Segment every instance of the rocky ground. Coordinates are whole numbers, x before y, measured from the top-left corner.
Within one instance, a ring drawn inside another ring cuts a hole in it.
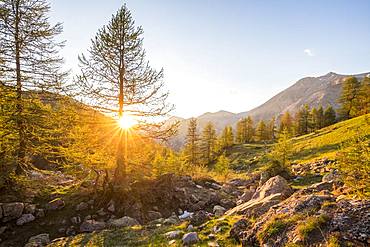
[[[331,161],[322,160],[317,162],[293,167],[296,176],[288,180],[280,176],[269,177],[265,174],[258,174],[247,180],[235,179],[222,184],[210,179],[194,180],[190,177],[167,174],[155,180],[146,180],[132,185],[131,189],[108,198],[85,194],[74,199],[54,198],[46,203],[4,202],[0,204],[0,246],[149,246],[175,246],[188,245],[211,246],[363,246],[370,246],[370,201],[351,198],[345,195],[347,190],[339,180],[335,172],[330,167]],[[307,177],[314,178],[307,182]],[[312,170],[315,174],[307,174]]]

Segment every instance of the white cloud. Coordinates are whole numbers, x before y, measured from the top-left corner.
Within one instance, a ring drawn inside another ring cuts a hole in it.
[[[312,50],[307,48],[306,50],[305,48],[303,52],[307,55],[311,57],[315,56],[315,55],[312,51]]]

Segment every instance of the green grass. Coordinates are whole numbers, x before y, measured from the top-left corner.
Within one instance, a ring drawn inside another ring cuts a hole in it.
[[[318,230],[325,225],[329,218],[327,215],[322,215],[318,216],[312,216],[306,219],[296,226],[298,227],[296,228],[299,235],[304,241],[308,238],[310,234],[316,230]]]
[[[143,246],[169,246],[169,240],[164,237],[164,233],[175,230],[179,230],[186,232],[188,222],[184,222],[179,225],[171,226],[164,226],[154,227],[156,226],[131,227],[112,230],[106,230],[99,232],[82,234],[72,237],[67,237],[57,242],[50,244],[49,247],[66,247],[89,246]],[[239,216],[226,216],[224,217],[210,220],[204,225],[201,230],[195,230],[198,234],[200,241],[197,245],[207,247],[209,242],[217,241],[220,246],[239,246],[233,239],[229,238],[229,231],[234,223],[241,217]],[[181,238],[176,240],[177,241],[170,246],[182,246]],[[215,236],[215,240],[210,240],[207,236],[212,232]],[[216,233],[213,230],[215,227],[220,230]]]
[[[336,153],[340,149],[341,145],[345,143],[355,136],[357,135],[364,136],[367,138],[370,138],[370,114],[362,116],[338,123],[306,135],[298,137],[292,139],[295,153],[292,159],[299,163],[307,162],[325,157],[328,158],[335,158]]]

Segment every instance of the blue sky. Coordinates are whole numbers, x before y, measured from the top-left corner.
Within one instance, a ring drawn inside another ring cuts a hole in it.
[[[239,112],[251,109],[264,102],[302,77],[323,75],[331,71],[343,74],[352,74],[370,71],[370,1],[364,0],[302,0],[298,1],[278,0],[154,0],[125,0],[137,23],[144,28],[144,46],[147,52],[147,57],[155,68],[164,68],[167,87],[170,92],[170,101],[176,105],[173,115],[184,117],[197,116],[205,112],[224,110]],[[50,18],[53,22],[58,21],[64,23],[64,32],[61,38],[68,41],[62,53],[66,60],[66,66],[77,72],[77,55],[86,51],[97,30],[104,25],[124,2],[117,0],[51,0],[52,13]]]

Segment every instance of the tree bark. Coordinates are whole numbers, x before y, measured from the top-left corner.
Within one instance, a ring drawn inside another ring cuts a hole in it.
[[[20,58],[20,48],[19,27],[19,23],[20,19],[19,12],[19,0],[15,1],[15,32],[14,36],[15,46],[16,73],[16,93],[17,97],[16,104],[16,112],[17,110],[16,122],[18,130],[19,143],[18,144],[16,167],[16,173],[19,174],[23,171],[22,166],[24,161],[25,155],[25,137],[23,119],[23,109],[22,88],[22,84]]]

